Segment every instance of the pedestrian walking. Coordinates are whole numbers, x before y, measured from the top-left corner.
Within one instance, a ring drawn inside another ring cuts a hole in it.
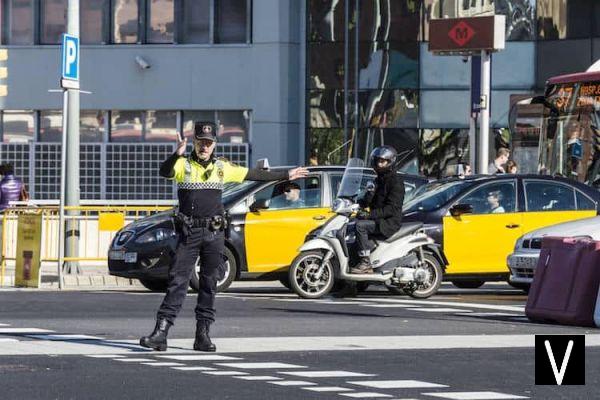
[[[201,267],[199,279],[200,286],[195,310],[196,328],[194,350],[215,352],[216,348],[209,336],[209,328],[215,320],[215,299],[217,287],[218,271],[224,261],[224,233],[227,223],[222,202],[222,191],[225,183],[240,183],[246,180],[263,181],[290,180],[305,177],[309,171],[305,168],[301,167],[283,171],[269,171],[261,169],[250,169],[235,165],[214,155],[217,139],[215,123],[209,122],[196,122],[194,126],[194,148],[190,156],[184,157],[188,140],[177,137],[178,145],[175,153],[164,161],[160,169],[160,175],[175,181],[178,187],[179,210],[174,219],[179,236],[179,241],[173,263],[169,270],[169,279],[167,291],[157,313],[155,328],[151,334],[140,339],[140,345],[164,352],[167,348],[167,337],[169,329],[174,323],[184,301],[196,260],[199,254]]]

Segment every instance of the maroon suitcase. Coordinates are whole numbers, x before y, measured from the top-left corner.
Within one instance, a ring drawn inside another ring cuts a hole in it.
[[[587,238],[572,238],[544,237],[542,244],[542,248],[531,287],[525,311],[528,318],[533,321],[550,322],[569,325],[588,326],[594,326],[594,313],[596,300],[600,283],[600,243]]]

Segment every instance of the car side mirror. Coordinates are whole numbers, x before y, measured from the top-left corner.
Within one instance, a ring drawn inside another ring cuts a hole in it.
[[[455,204],[457,205],[452,206],[449,211],[452,216],[455,217],[461,216],[463,214],[469,214],[473,213],[473,206],[470,204]]]
[[[270,201],[267,199],[258,199],[251,204],[249,208],[251,212],[258,212],[261,210],[268,209]]]

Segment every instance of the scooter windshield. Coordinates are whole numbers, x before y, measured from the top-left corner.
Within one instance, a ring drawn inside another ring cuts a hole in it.
[[[337,193],[337,198],[343,198],[354,199],[359,193],[365,169],[365,161],[359,158],[350,158],[347,164]]]

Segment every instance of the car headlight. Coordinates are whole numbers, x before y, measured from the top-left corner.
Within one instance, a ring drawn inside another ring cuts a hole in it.
[[[177,234],[173,230],[164,228],[158,228],[160,229],[155,229],[148,232],[142,235],[134,241],[141,244],[145,243],[158,242],[169,239]]]

